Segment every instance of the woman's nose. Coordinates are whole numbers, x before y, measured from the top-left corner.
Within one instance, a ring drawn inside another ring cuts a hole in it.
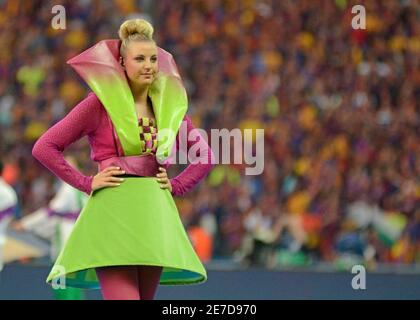
[[[144,66],[145,69],[150,70],[151,68],[151,63],[147,61],[145,61]]]

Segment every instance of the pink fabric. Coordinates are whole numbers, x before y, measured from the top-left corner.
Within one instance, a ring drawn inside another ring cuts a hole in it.
[[[159,171],[159,164],[156,159],[153,155],[144,155],[140,156],[114,157],[106,159],[100,162],[98,167],[99,171],[101,171],[108,167],[113,166],[119,167],[127,173],[125,174],[132,174],[140,176],[151,177],[156,175]]]
[[[81,77],[86,80],[86,68],[94,68],[99,64],[107,68],[101,70],[101,71],[110,70],[122,79],[125,79],[125,73],[119,62],[120,54],[121,40],[117,39],[106,39],[100,41],[93,46],[67,61],[68,64],[72,66]],[[172,54],[162,48],[158,47],[158,57],[159,71],[160,71],[168,75],[174,76],[181,79],[177,66],[173,58]],[[105,76],[109,74],[105,72]]]
[[[79,171],[74,168],[64,159],[63,152],[67,147],[84,136],[87,136],[91,149],[91,160],[98,162],[121,155],[121,147],[117,139],[114,139],[114,132],[112,124],[105,109],[102,104],[94,93],[90,93],[87,97],[78,104],[61,120],[44,133],[36,142],[32,151],[32,155],[48,169],[65,182],[89,195],[92,190],[91,188],[93,177],[84,175]],[[201,152],[197,156],[201,159],[206,159],[206,164],[196,163],[190,163],[179,175],[174,178],[170,179],[173,188],[172,195],[177,196],[185,194],[207,175],[214,163],[214,155],[206,141],[201,137],[195,142],[188,141],[187,146],[187,151],[198,142],[201,146]],[[184,118],[187,124],[187,132],[189,133],[195,129],[190,118],[186,115]],[[178,133],[175,146],[177,151],[179,148],[178,137]]]
[[[97,275],[101,288],[101,290],[104,300],[153,300],[160,280],[161,273],[163,268],[159,266],[112,266],[108,267],[104,267],[96,268]]]

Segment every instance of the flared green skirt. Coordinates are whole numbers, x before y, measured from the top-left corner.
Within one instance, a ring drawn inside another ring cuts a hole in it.
[[[79,217],[69,238],[59,255],[47,279],[47,283],[72,287],[87,288],[100,288],[95,269],[97,267],[127,265],[146,265],[163,267],[160,281],[160,285],[182,285],[202,283],[207,280],[207,274],[190,241],[182,223],[174,200],[168,189],[161,189],[159,184],[154,177],[125,177],[125,181],[120,186],[104,188],[94,191],[89,198]]]

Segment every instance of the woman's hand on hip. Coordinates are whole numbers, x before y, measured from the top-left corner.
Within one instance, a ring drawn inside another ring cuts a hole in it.
[[[118,177],[114,177],[125,173],[126,172],[122,170],[118,167],[107,167],[102,171],[95,175],[92,182],[92,191],[100,189],[104,187],[115,187],[120,185],[124,180],[125,179]]]
[[[159,167],[159,171],[161,171],[155,176],[157,177],[157,181],[160,183],[160,187],[163,189],[169,189],[170,192],[172,192],[172,186],[167,174],[166,170],[162,167]]]

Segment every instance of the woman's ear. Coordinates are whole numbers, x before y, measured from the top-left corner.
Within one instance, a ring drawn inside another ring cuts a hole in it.
[[[124,70],[125,68],[125,66],[123,58],[120,56],[119,61],[119,62],[123,68]]]

